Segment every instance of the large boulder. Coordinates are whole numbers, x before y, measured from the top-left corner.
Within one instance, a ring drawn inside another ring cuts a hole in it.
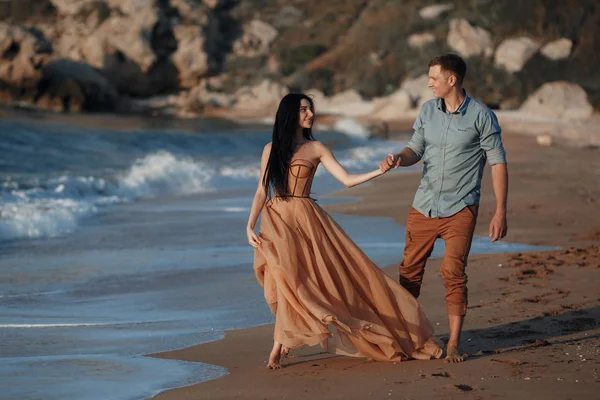
[[[103,71],[122,93],[139,98],[159,95],[166,92],[174,92],[182,88],[192,88],[203,78],[215,72],[218,68],[217,48],[219,31],[218,22],[208,7],[192,0],[173,0],[163,3],[152,0],[108,0],[104,2],[90,2],[83,0],[57,0],[66,11],[55,26],[46,28],[57,45],[57,56],[89,64]]]
[[[176,49],[171,58],[178,72],[180,86],[184,88],[191,88],[198,84],[200,80],[216,72],[219,68],[217,57],[219,38],[219,22],[210,9],[189,0],[172,0],[172,5],[177,8],[185,23],[173,26],[173,34],[176,45]]]
[[[243,112],[247,111],[254,112],[260,112],[264,115],[270,115],[277,110],[280,100],[290,91],[287,87],[279,83],[268,80],[265,80],[255,86],[249,87],[243,87],[236,91],[234,108],[239,111]]]
[[[423,74],[418,77],[406,80],[401,83],[400,89],[408,94],[410,98],[412,106],[418,105],[421,98],[426,91],[431,92],[428,88],[428,84],[429,78],[427,74]]]
[[[503,68],[508,72],[514,73],[520,71],[528,60],[536,53],[539,47],[538,43],[530,38],[526,37],[505,39],[498,47],[495,54],[495,66],[499,68]]]
[[[214,21],[210,21],[213,14],[209,7],[193,0],[170,0],[170,5],[178,10],[179,18],[187,24],[196,24],[205,27],[210,24],[214,24]]]
[[[183,111],[191,113],[198,113],[203,111],[207,106],[218,109],[227,109],[232,107],[235,102],[234,96],[228,93],[212,91],[207,83],[206,79],[194,87],[187,94],[182,95]]]
[[[419,98],[417,108],[419,108],[420,109],[423,104],[430,100],[435,98],[431,89],[427,87],[422,90],[420,95]]]
[[[87,45],[91,47],[84,50],[88,62],[94,66],[100,68],[104,67],[105,56],[118,52],[125,58],[129,59],[139,66],[141,71],[146,73],[157,59],[152,47],[152,33],[159,20],[159,16],[155,8],[140,8],[134,13],[123,16],[112,14],[89,39]]]
[[[324,112],[328,114],[348,116],[354,117],[370,115],[373,111],[374,107],[374,103],[370,101],[365,101],[359,93],[352,89],[350,89],[339,93],[330,98],[326,106],[321,108]]]
[[[493,50],[491,34],[482,28],[472,26],[466,19],[452,19],[450,22],[450,27],[447,39],[447,43],[449,47],[464,57],[478,56],[482,54],[487,57],[493,55]]]
[[[135,97],[147,97],[178,89],[177,71],[168,58],[177,48],[177,42],[173,34],[169,20],[160,9],[156,7],[153,0],[125,1],[110,0],[109,5],[112,9],[109,16],[96,29],[79,39],[74,35],[76,41],[71,41],[71,54],[81,53],[81,57],[75,57],[71,59],[84,61],[103,71],[111,81],[115,83],[120,92]]]
[[[556,81],[543,84],[535,93],[531,94],[521,107],[522,111],[532,114],[554,118],[559,118],[573,120],[585,120],[591,117],[593,113],[593,106],[589,103],[587,93],[579,85],[564,81]]]
[[[110,7],[110,8],[119,10],[126,15],[130,16],[134,16],[139,13],[142,13],[149,9],[156,9],[158,4],[158,0],[105,0]]]
[[[438,17],[444,13],[449,11],[454,8],[454,4],[445,3],[447,4],[440,4],[428,6],[423,8],[419,10],[419,14],[421,18],[429,20],[434,19]]]
[[[430,32],[419,33],[413,34],[408,37],[408,42],[409,46],[413,48],[420,49],[431,43],[435,41],[435,36]]]
[[[560,60],[568,58],[570,56],[573,45],[572,40],[564,38],[562,38],[548,43],[541,48],[540,53],[547,58],[553,60]]]
[[[397,119],[403,116],[408,110],[412,108],[412,101],[410,95],[402,89],[400,89],[389,96],[374,100],[374,108],[372,114],[371,114],[374,118],[386,121]]]
[[[247,57],[251,57],[268,53],[270,45],[277,37],[279,33],[274,27],[262,21],[254,19],[244,26],[241,37],[233,43],[233,51],[236,56]]]
[[[50,27],[44,27],[45,34],[54,45],[54,52],[56,56],[70,59],[75,61],[88,62],[95,60],[95,64],[101,65],[103,60],[101,55],[104,50],[100,42],[91,42],[87,39],[93,34],[104,19],[99,10],[94,10],[89,13],[87,17],[82,19],[78,16],[71,15],[63,17],[57,25]],[[90,43],[94,45],[90,47]]]
[[[359,103],[364,101],[362,97],[356,90],[350,89],[336,94],[330,98],[330,103],[333,105],[342,106],[354,103]]]
[[[118,94],[116,89],[106,78],[103,74],[87,64],[64,59],[58,59],[49,63],[43,70],[43,77],[38,88],[38,92],[36,104],[39,108],[51,109],[57,111],[124,111],[120,108],[124,103]]]
[[[48,58],[48,54],[52,51],[51,45],[40,32],[32,28],[28,29],[22,27],[0,22],[0,53],[2,56],[0,59],[0,80],[14,87],[36,87],[42,76],[42,69]]]
[[[94,3],[98,3],[98,0],[50,0],[52,4],[57,10],[60,15],[74,15],[79,14],[83,10],[90,5]]]
[[[313,100],[315,108],[316,114],[324,113],[329,106],[330,100],[323,92],[316,88],[312,88],[304,91],[303,92]]]
[[[195,25],[177,25],[173,30],[176,39],[178,44],[177,50],[172,56],[173,63],[179,72],[179,84],[183,87],[189,88],[198,83],[199,79],[207,75],[216,69],[216,64],[213,58],[204,50],[206,45],[206,39],[202,28]]]

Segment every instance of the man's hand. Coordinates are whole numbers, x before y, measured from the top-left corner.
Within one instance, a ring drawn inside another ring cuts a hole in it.
[[[506,214],[497,212],[492,219],[490,223],[489,234],[489,238],[490,236],[492,242],[498,241],[506,236],[507,231],[507,227]]]

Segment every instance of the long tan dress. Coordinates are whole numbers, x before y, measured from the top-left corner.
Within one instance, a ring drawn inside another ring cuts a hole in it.
[[[276,318],[274,337],[277,342],[292,348],[304,345],[321,345],[329,352],[384,361],[439,358],[443,350],[431,339],[433,329],[415,298],[398,283],[378,268],[357,246],[342,229],[309,195],[316,168],[309,160],[296,159],[291,162],[288,182],[290,197],[272,197],[265,206],[260,229],[261,243],[255,251],[254,268],[258,281],[263,287],[266,300]]]

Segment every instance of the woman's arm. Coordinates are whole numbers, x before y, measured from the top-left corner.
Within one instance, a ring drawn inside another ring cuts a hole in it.
[[[370,172],[359,174],[349,174],[335,158],[330,150],[326,146],[319,142],[316,142],[320,156],[320,161],[328,172],[332,174],[336,179],[349,188],[371,180],[387,172],[390,168],[384,166]],[[389,164],[393,164],[392,157],[393,159],[393,154],[389,154],[390,162]]]
[[[256,248],[260,242],[260,240],[254,230],[258,218],[265,204],[267,195],[263,182],[265,173],[271,150],[271,142],[264,147],[261,159],[260,177],[258,183],[257,189],[252,204],[247,225],[247,235],[249,244]]]

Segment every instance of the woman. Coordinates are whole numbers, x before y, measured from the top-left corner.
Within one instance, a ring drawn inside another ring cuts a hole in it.
[[[414,297],[377,267],[314,200],[309,197],[312,181],[319,163],[346,187],[351,187],[368,181],[388,171],[378,169],[364,174],[349,174],[338,162],[327,147],[313,138],[311,129],[314,121],[314,108],[312,100],[303,94],[288,94],[281,101],[276,115],[272,142],[266,145],[262,154],[260,179],[252,205],[247,227],[248,242],[255,248],[254,268],[259,283],[263,286],[266,300],[276,318],[273,346],[267,368],[280,369],[280,357],[288,348],[321,344],[327,351],[352,356],[359,356],[384,361],[399,361],[411,358],[423,359],[440,358],[442,351],[431,338],[433,330]],[[264,210],[259,237],[255,234],[254,228],[260,213]]]

